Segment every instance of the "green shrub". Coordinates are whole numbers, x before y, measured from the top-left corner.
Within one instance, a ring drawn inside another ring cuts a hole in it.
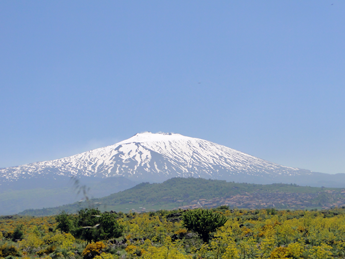
[[[14,241],[21,240],[24,238],[24,234],[22,230],[23,229],[23,225],[18,225],[14,231],[12,236],[12,240]]]
[[[72,232],[73,236],[86,240],[90,242],[94,241],[95,242],[102,240],[120,237],[123,231],[123,226],[119,225],[116,219],[116,214],[109,213],[105,212],[106,213],[102,213],[97,209],[83,209],[78,212],[78,214],[75,225],[75,229]]]
[[[183,225],[189,230],[197,232],[200,235],[204,242],[208,242],[210,235],[211,232],[213,232],[219,227],[223,226],[227,220],[225,216],[221,215],[220,213],[212,212],[211,210],[203,209],[194,209],[196,210],[191,210],[186,212],[182,215],[183,219]]]
[[[71,232],[74,226],[73,227],[73,222],[71,216],[69,215],[64,211],[63,210],[60,214],[55,217],[55,219],[58,224],[56,228],[61,230],[62,232],[69,233]]]

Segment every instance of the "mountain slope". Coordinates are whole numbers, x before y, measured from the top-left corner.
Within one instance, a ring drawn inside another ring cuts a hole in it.
[[[210,180],[198,178],[174,178],[161,183],[142,183],[124,191],[101,198],[94,199],[90,202],[69,204],[58,207],[49,208],[38,210],[26,210],[19,214],[24,215],[30,215],[34,216],[53,215],[65,211],[69,213],[75,213],[82,208],[93,207],[97,207],[102,210],[111,210],[127,212],[130,210],[137,211],[167,209],[171,209],[181,207],[185,209],[199,207],[203,206],[208,207],[214,207],[226,204],[232,207],[257,209],[260,208],[273,207],[281,209],[286,209],[327,208],[334,206],[345,206],[345,198],[342,189],[331,189],[315,187],[304,187],[296,185],[286,184],[275,184],[265,185],[238,183],[229,182],[217,180]]]
[[[68,176],[90,176],[99,177],[122,176],[139,181],[162,181],[174,177],[197,177],[232,180],[261,179],[273,179],[279,177],[304,176],[311,175],[310,171],[278,165],[212,142],[196,138],[188,137],[178,134],[145,132],[137,134],[130,138],[110,146],[93,150],[72,156],[50,161],[34,163],[10,168],[0,169],[0,183],[35,177]]]
[[[84,195],[83,191],[85,188],[86,195],[91,198],[101,197],[122,191],[135,186],[137,183],[123,177],[111,177],[106,179],[93,177],[84,178],[78,178],[78,185],[77,183],[66,177],[63,179],[54,180],[50,179],[39,180],[35,178],[18,181],[5,186],[6,188],[0,188],[0,215],[7,215],[14,214],[27,209],[38,209],[61,205],[75,202],[81,199]],[[81,193],[77,194],[79,190]]]

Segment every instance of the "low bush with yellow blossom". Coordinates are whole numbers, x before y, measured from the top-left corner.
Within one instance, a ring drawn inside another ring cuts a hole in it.
[[[42,258],[51,259],[84,259],[167,258],[278,258],[314,258],[345,258],[345,208],[335,208],[330,210],[316,211],[309,211],[299,210],[293,211],[266,209],[259,210],[227,209],[223,206],[221,210],[212,209],[213,212],[226,217],[226,223],[209,233],[209,240],[205,243],[199,234],[187,229],[183,223],[183,216],[185,212],[181,210],[140,213],[118,214],[116,220],[123,230],[121,237],[113,237],[92,243],[55,228],[57,224],[53,217],[14,217],[10,219],[0,219],[0,257]],[[95,233],[96,226],[87,226],[84,230],[87,236],[89,229]],[[22,231],[21,239],[14,238],[15,229]],[[68,215],[73,222],[75,215]]]
[[[90,244],[88,244],[82,253],[82,256],[85,258],[94,258],[96,256],[101,254],[102,252],[106,247],[106,245],[101,241],[97,242],[93,242]]]

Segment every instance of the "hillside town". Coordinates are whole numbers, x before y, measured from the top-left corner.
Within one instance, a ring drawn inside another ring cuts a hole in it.
[[[240,194],[230,197],[218,197],[211,199],[204,199],[194,200],[189,204],[177,207],[183,209],[208,208],[215,208],[224,205],[233,208],[259,209],[264,208],[291,209],[304,209],[313,207],[315,208],[326,209],[345,206],[345,190],[338,192],[330,190],[326,190],[322,192],[310,193],[287,193],[283,192],[261,193],[249,193],[247,192],[241,195]],[[183,200],[177,201],[183,203]]]

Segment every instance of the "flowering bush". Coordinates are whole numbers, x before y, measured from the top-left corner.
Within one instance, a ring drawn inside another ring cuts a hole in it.
[[[102,250],[106,248],[106,246],[103,242],[99,241],[99,242],[88,244],[82,253],[82,256],[85,258],[94,258],[96,256],[101,254]]]

